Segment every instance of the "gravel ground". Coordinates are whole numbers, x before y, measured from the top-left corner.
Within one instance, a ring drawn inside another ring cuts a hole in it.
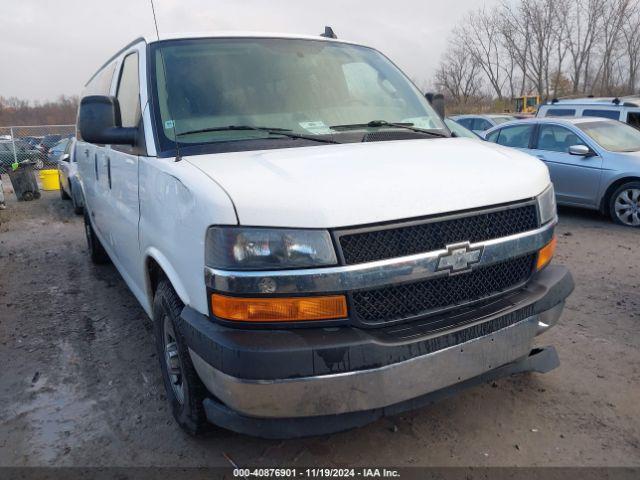
[[[0,413],[0,466],[149,466],[229,466],[231,460],[240,466],[273,465],[287,466],[302,465],[339,466],[353,465],[436,466],[496,465],[501,466],[640,466],[640,231],[616,226],[592,211],[561,210],[559,230],[559,250],[555,262],[570,266],[577,285],[559,325],[539,338],[541,344],[555,344],[561,359],[561,367],[546,375],[528,374],[473,388],[450,400],[411,413],[385,419],[363,428],[339,434],[292,441],[267,441],[218,430],[199,440],[183,434],[173,421],[166,402],[153,345],[150,322],[112,265],[93,267],[87,256],[81,217],[73,216],[70,203],[61,201],[57,192],[46,192],[39,201],[17,203],[9,193],[7,210],[0,211]]]

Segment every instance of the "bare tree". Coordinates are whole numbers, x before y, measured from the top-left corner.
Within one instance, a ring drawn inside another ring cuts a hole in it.
[[[453,46],[446,52],[441,61],[435,76],[435,84],[448,96],[452,98],[455,103],[460,104],[466,104],[471,99],[480,95],[482,88],[482,80],[480,74],[481,70],[477,62],[473,61],[472,57],[468,50],[458,46]]]
[[[454,30],[450,49],[444,57],[436,75],[436,82],[455,102],[465,103],[480,93],[483,85],[501,104],[507,94],[512,97],[535,92],[543,98],[571,93],[593,93],[621,95],[628,91],[632,93],[640,88],[640,0],[503,0],[499,6],[490,10],[482,8],[469,14],[463,23]]]
[[[630,0],[603,0],[602,18],[601,27],[602,34],[600,44],[601,56],[601,60],[597,76],[599,77],[600,89],[603,94],[611,93],[613,85],[614,67],[616,60],[618,44],[621,38],[622,28],[629,10],[630,4]]]
[[[572,92],[577,94],[583,81],[582,89],[586,91],[586,85],[588,81],[588,68],[593,54],[594,46],[600,37],[599,23],[602,16],[603,0],[575,0],[568,3],[560,18],[566,31],[565,41],[569,57],[569,67],[568,75],[572,84]]]
[[[488,11],[483,8],[470,13],[464,26],[453,32],[458,48],[466,47],[474,60],[481,68],[488,82],[498,99],[502,99],[504,86],[507,79],[508,60],[502,47],[500,35],[500,16],[496,9]]]
[[[637,88],[638,76],[640,72],[640,5],[636,3],[632,7],[623,24],[622,29],[624,44],[625,57],[628,71],[628,79],[627,86],[629,93],[635,93]]]
[[[549,96],[549,84],[550,64],[557,27],[559,22],[553,0],[522,0],[517,4],[504,2],[501,9],[503,25],[502,29],[507,51],[517,56],[517,62],[521,67],[524,79],[529,79],[540,96]]]

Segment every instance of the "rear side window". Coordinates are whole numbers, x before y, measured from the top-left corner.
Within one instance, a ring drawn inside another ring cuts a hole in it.
[[[132,53],[125,58],[123,64],[118,85],[117,96],[119,102],[123,127],[137,127],[140,116],[139,81],[138,58],[138,53]]]
[[[573,109],[555,108],[551,108],[549,109],[548,109],[545,116],[550,117],[571,116],[575,116],[577,110]]]
[[[529,124],[525,125],[520,125],[510,126],[503,128],[498,131],[498,135],[494,140],[495,131],[488,140],[505,146],[517,148],[529,148],[531,138],[534,128],[534,124]]]
[[[541,150],[557,152],[568,153],[570,146],[579,145],[585,145],[583,141],[573,132],[565,127],[554,125],[541,125],[538,136],[537,149]]]
[[[472,118],[462,118],[460,119],[456,119],[455,121],[461,125],[468,129],[473,129],[473,123],[474,119]]]
[[[500,130],[497,130],[493,132],[486,136],[486,140],[490,142],[496,143],[498,137],[500,133]]]
[[[596,117],[607,118],[615,120],[620,120],[620,112],[615,110],[588,109],[584,109],[582,115],[582,116],[587,117]]]
[[[640,129],[640,112],[628,112],[627,117],[626,123],[633,127],[637,129]]]
[[[487,120],[480,118],[476,118],[473,125],[473,130],[480,131],[484,131],[489,129],[493,127],[495,125],[493,125]]]

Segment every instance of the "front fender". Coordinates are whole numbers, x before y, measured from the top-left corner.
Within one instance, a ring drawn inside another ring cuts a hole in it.
[[[149,263],[151,259],[157,263],[173,287],[176,293],[184,305],[189,305],[191,304],[188,292],[180,278],[176,270],[168,259],[161,251],[154,247],[148,247],[144,254],[145,276],[145,286],[148,302],[146,309],[151,318],[153,301],[153,287],[149,273]]]

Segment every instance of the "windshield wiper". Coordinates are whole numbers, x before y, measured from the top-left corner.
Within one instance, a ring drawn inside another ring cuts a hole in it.
[[[309,140],[324,143],[336,144],[341,142],[324,138],[320,138],[310,135],[296,134],[289,129],[274,127],[264,127],[245,125],[228,125],[230,126],[205,128],[178,133],[177,137],[193,134],[202,133],[222,131],[260,131],[268,133],[268,134],[285,136],[291,138],[295,138]]]
[[[384,120],[373,120],[369,122],[361,124],[350,124],[329,126],[332,129],[346,129],[371,128],[387,127],[403,129],[407,129],[418,133],[422,133],[444,138],[449,138],[449,136],[443,133],[432,130],[415,127],[413,123],[402,123],[388,122]]]

